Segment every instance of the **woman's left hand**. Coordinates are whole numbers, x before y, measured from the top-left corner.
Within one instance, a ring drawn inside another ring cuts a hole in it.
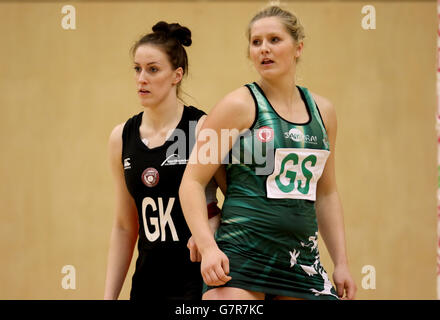
[[[357,287],[351,275],[347,265],[336,265],[334,271],[333,276],[333,280],[335,284],[337,293],[340,299],[347,300],[351,300],[355,299],[356,291],[357,291]],[[343,295],[345,291],[345,296]]]

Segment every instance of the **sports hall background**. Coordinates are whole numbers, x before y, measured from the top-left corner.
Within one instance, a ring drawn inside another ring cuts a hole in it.
[[[245,31],[249,20],[267,1],[0,1],[0,151],[0,299],[102,299],[103,295],[108,247],[114,212],[113,183],[108,164],[107,141],[112,128],[142,110],[137,98],[129,50],[133,42],[159,20],[182,23],[193,31],[193,45],[188,49],[190,69],[183,86],[185,101],[207,111],[226,93],[257,78],[247,57]],[[436,60],[437,22],[435,1],[285,1],[286,8],[297,13],[305,28],[305,49],[299,69],[297,83],[329,98],[336,107],[339,125],[336,156],[338,185],[344,209],[347,244],[351,271],[357,283],[359,299],[436,299],[437,203],[436,130]],[[61,25],[63,6],[70,4],[76,8],[76,30],[64,30]],[[373,5],[376,10],[376,30],[364,30],[361,26],[363,5]],[[62,267],[70,264],[76,269],[76,290],[62,289]],[[376,289],[362,289],[362,267],[372,265],[376,272]],[[322,262],[330,275],[334,269],[324,245],[320,242]],[[120,297],[127,300],[134,268],[133,261]]]

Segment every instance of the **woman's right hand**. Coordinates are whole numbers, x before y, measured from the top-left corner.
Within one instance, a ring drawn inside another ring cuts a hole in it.
[[[202,253],[201,269],[201,273],[204,281],[208,286],[218,286],[222,285],[232,279],[229,275],[229,260],[225,253],[223,253],[218,247],[214,247],[209,249]]]
[[[206,186],[219,169],[228,153],[239,137],[241,132],[251,127],[255,119],[255,103],[247,88],[243,86],[229,94],[213,107],[203,124],[198,135],[179,188],[179,197],[183,213],[188,226],[202,256],[201,267],[201,274],[206,285],[215,286],[223,285],[230,280],[229,271],[229,259],[217,246],[209,225],[206,204],[206,197],[205,192]],[[220,181],[219,185],[224,193],[227,185]],[[207,147],[211,151],[208,159],[205,151]],[[224,130],[230,130],[227,138],[224,137]],[[210,138],[213,132],[220,139]]]

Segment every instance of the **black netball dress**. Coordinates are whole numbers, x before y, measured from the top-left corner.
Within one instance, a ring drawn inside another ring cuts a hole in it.
[[[134,116],[127,121],[123,130],[122,162],[124,167],[125,179],[128,190],[134,199],[138,211],[139,225],[138,256],[129,299],[152,299],[156,300],[195,299],[200,300],[203,281],[200,272],[200,263],[191,262],[189,258],[189,251],[186,245],[191,234],[183,215],[179,199],[178,192],[181,180],[192,149],[195,142],[195,129],[198,121],[205,113],[197,108],[190,106],[185,106],[180,122],[166,142],[161,146],[154,148],[150,148],[141,140],[139,129],[142,119],[143,112]]]

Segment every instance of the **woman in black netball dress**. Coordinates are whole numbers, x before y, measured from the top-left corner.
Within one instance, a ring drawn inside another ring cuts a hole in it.
[[[191,106],[185,106],[179,99],[179,86],[188,68],[188,59],[184,47],[192,44],[190,30],[176,23],[159,22],[153,28],[153,32],[142,37],[132,48],[136,85],[143,111],[115,127],[111,134],[109,141],[110,161],[116,189],[116,210],[109,251],[104,299],[117,299],[125,279],[137,239],[139,255],[137,261],[130,294],[130,299],[201,299],[202,280],[198,255],[193,241],[188,242],[191,235],[183,216],[178,194],[181,179],[194,143],[197,131],[205,117],[205,112]],[[224,174],[219,169],[218,183],[224,191]],[[216,186],[210,188],[209,202],[215,201]],[[216,205],[210,204],[210,209],[214,208],[212,216],[218,212]],[[220,220],[214,218],[209,220],[213,226]],[[192,249],[190,258],[188,248]]]

